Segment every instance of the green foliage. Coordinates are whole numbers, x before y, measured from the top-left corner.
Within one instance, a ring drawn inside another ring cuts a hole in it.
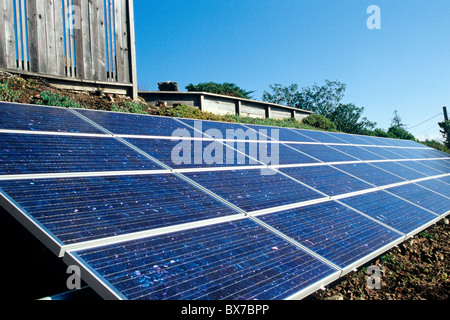
[[[271,118],[265,119],[249,117],[244,117],[236,115],[230,115],[226,117],[231,120],[229,121],[240,123],[260,125],[269,126],[283,127],[303,129],[316,129],[313,127],[298,121],[294,118],[280,119],[273,119]]]
[[[410,133],[404,129],[400,128],[396,126],[392,126],[388,131],[388,137],[391,138],[401,139],[408,140],[415,140],[415,137]]]
[[[403,130],[406,131],[407,126],[404,124],[403,123],[401,118],[397,110],[395,110],[394,113],[394,117],[391,122],[391,127],[395,127]]]
[[[444,144],[446,148],[450,149],[450,121],[447,121],[439,123],[439,125],[442,130],[440,131],[443,135],[444,139]]]
[[[186,105],[181,104],[171,108],[164,108],[158,111],[157,115],[165,116],[183,118],[197,119],[201,120],[205,120],[222,121],[227,122],[230,120],[226,116],[222,116],[216,115],[212,113],[202,111],[196,108],[190,107]]]
[[[342,132],[354,134],[364,134],[371,130],[375,127],[376,123],[370,121],[365,117],[361,119],[362,113],[364,112],[364,108],[362,106],[361,108],[357,107],[353,104],[341,104],[330,114],[329,118],[336,126],[337,130]]]
[[[247,91],[239,87],[233,83],[222,83],[222,84],[211,82],[206,83],[199,83],[198,85],[190,84],[185,88],[191,92],[205,92],[224,95],[242,98],[249,99],[253,98],[250,95],[255,91]]]
[[[118,112],[132,113],[139,114],[147,114],[149,113],[143,109],[147,106],[144,104],[132,102],[125,102],[123,106],[120,106],[114,103],[111,107],[111,111]]]
[[[378,128],[374,130],[369,132],[368,134],[372,136],[381,137],[389,138],[387,137],[389,137],[388,133],[384,130],[380,128]]]
[[[277,84],[270,86],[272,93],[265,91],[263,95],[263,101],[291,106],[306,110],[309,110],[326,117],[329,117],[334,110],[338,107],[344,95],[346,89],[346,85],[338,81],[333,81],[325,80],[325,84],[320,86],[315,84],[311,87],[306,87],[299,91],[297,83],[286,87],[279,84]]]
[[[336,131],[336,125],[331,121],[325,117],[326,116],[316,114],[312,114],[303,120],[303,123],[321,130],[330,131]]]
[[[422,141],[419,142],[427,146],[443,152],[448,153],[450,154],[450,148],[447,147],[442,143],[436,140],[430,140],[426,139],[428,140]]]
[[[73,101],[69,98],[65,96],[61,96],[61,95],[57,93],[53,93],[49,91],[45,91],[40,94],[40,99],[39,103],[43,105],[52,106],[71,108],[83,108],[83,106]]]
[[[23,92],[23,90],[19,91],[17,91],[11,88],[11,81],[12,80],[8,79],[6,80],[8,81],[0,83],[0,101],[11,102],[17,102]]]

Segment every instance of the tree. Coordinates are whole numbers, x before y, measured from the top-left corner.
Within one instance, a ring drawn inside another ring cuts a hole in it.
[[[391,126],[388,130],[388,136],[391,138],[401,139],[408,140],[415,140],[415,137],[405,129],[407,126],[403,123],[401,118],[396,109],[394,112],[394,117],[391,122]]]
[[[199,83],[198,85],[190,84],[185,88],[191,92],[206,92],[225,95],[247,99],[251,99],[253,97],[249,96],[255,91],[247,91],[239,87],[233,83],[222,83],[222,84],[211,82],[205,83]]]
[[[393,127],[390,127],[387,133],[388,133],[388,137],[392,138],[408,140],[416,140],[414,136],[410,133],[404,129],[400,128],[396,126],[391,126]]]
[[[320,86],[315,84],[311,87],[306,87],[299,91],[297,84],[292,84],[289,86],[284,86],[277,84],[270,86],[272,93],[265,91],[263,95],[263,101],[274,103],[287,105],[306,110],[309,110],[321,115],[328,117],[339,105],[344,95],[346,89],[346,85],[338,81],[333,81],[325,80],[325,84]]]
[[[347,133],[360,134],[364,134],[374,129],[376,123],[370,121],[365,117],[361,119],[361,117],[364,111],[364,107],[357,107],[353,104],[341,104],[330,114],[329,118],[336,126],[339,131]]]
[[[444,139],[444,145],[448,148],[450,149],[450,121],[445,121],[440,123],[439,124],[439,125],[442,130],[440,131],[443,135]]]
[[[391,122],[391,127],[396,127],[400,129],[406,130],[407,126],[406,125],[402,123],[402,120],[396,109],[394,112],[394,117]]]
[[[302,108],[303,104],[302,96],[298,89],[298,84],[293,84],[285,87],[280,84],[269,85],[273,93],[271,93],[264,91],[262,101],[285,105],[300,108]]]

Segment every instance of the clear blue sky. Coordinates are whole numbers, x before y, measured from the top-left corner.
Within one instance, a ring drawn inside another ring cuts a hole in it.
[[[365,107],[365,117],[387,130],[393,117],[394,110],[398,110],[403,122],[412,127],[440,113],[438,117],[412,129],[412,133],[420,138],[442,138],[436,122],[443,120],[442,107],[450,104],[450,1],[446,0],[283,0],[228,0],[224,1],[208,0],[196,1],[178,0],[158,1],[134,0],[139,87],[148,90],[157,90],[157,81],[176,81],[183,92],[189,83],[210,82],[231,82],[247,90],[255,90],[253,98],[260,100],[271,84],[279,83],[285,85],[296,83],[301,87],[324,83],[324,79],[341,81],[348,86],[343,103],[353,103],[360,107]],[[370,15],[366,11],[371,4],[381,8],[381,30],[369,30],[365,24]]]

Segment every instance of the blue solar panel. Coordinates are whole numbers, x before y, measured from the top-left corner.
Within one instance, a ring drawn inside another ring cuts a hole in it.
[[[370,150],[364,149],[360,147],[347,145],[333,145],[333,148],[345,153],[355,158],[363,161],[378,160],[385,160],[386,158],[376,154],[377,153],[370,152]]]
[[[306,247],[342,268],[345,268],[375,251],[399,239],[401,235],[389,229],[338,203],[332,201],[326,203],[270,214],[258,217],[260,219],[289,237],[297,241]]]
[[[83,264],[87,264],[92,268],[112,286],[112,290],[120,292],[124,298],[134,300],[255,300],[284,299],[335,273],[334,269],[251,221],[246,219],[238,221],[149,238],[77,252],[75,258]]]
[[[450,177],[443,177],[445,178],[427,180],[425,181],[417,182],[416,184],[422,187],[432,190],[437,193],[441,194],[449,198],[450,198],[450,187],[449,185],[450,181]],[[446,181],[448,182],[447,184]]]
[[[173,118],[124,113],[98,111],[83,109],[76,109],[76,111],[114,134],[137,135],[166,136],[172,137],[171,136],[180,134],[191,137],[195,137],[194,129],[177,121]],[[197,135],[201,138],[201,133]]]
[[[434,192],[423,188],[418,185],[414,184],[405,185],[388,189],[388,191],[409,201],[433,212],[439,215],[443,215],[450,211],[450,199]]]
[[[354,161],[358,161],[358,159],[349,155],[345,154],[326,145],[294,144],[289,144],[289,146],[307,154],[323,162],[333,162]]]
[[[406,159],[406,157],[400,155],[400,154],[392,152],[387,148],[383,147],[365,147],[367,146],[361,147],[361,148],[369,152],[374,153],[379,156],[383,158],[391,160]]]
[[[370,216],[387,225],[396,229],[405,234],[411,233],[437,218],[437,216],[412,204],[402,200],[384,191],[380,191],[376,192],[370,193],[339,200],[342,202]]]
[[[343,140],[342,144],[343,143],[347,142],[346,143],[358,145],[369,145],[371,144],[361,138],[363,137],[362,136],[353,134],[348,134],[333,132],[328,132],[326,133],[338,139]]]
[[[444,173],[450,173],[450,168],[445,161],[446,160],[429,160],[425,161],[417,161],[420,163],[428,167],[430,167],[436,170],[440,171]]]
[[[345,173],[329,166],[313,166],[311,167],[284,168],[279,170],[284,173],[330,196],[333,196],[372,188],[372,186]]]
[[[255,131],[248,128],[240,124],[224,122],[209,121],[186,119],[180,119],[180,121],[188,125],[205,134],[204,138],[213,137],[216,139],[237,139],[258,140],[258,135]]]
[[[134,139],[125,139],[130,143],[171,168],[195,168],[218,167],[252,165],[262,165],[257,159],[251,158],[240,152],[218,141],[186,140],[158,139],[144,139],[136,138]],[[264,151],[257,148],[255,151],[257,155]],[[268,157],[270,157],[271,146],[269,144]],[[253,155],[252,151],[249,155]]]
[[[20,206],[54,235],[58,239],[65,244],[77,243],[85,241],[140,231],[170,226],[178,224],[226,216],[238,213],[210,196],[182,180],[170,174],[162,175],[100,177],[86,178],[30,180],[18,181],[0,181],[0,188],[10,196]]]
[[[401,177],[407,180],[413,180],[423,178],[427,176],[415,170],[402,165],[403,162],[395,163],[397,162],[378,162],[371,165],[373,165],[384,170]]]
[[[50,107],[0,102],[0,129],[15,130],[38,131],[66,132],[75,133],[103,133],[92,125],[82,119],[65,108]]]
[[[315,140],[307,137],[298,133],[294,130],[286,128],[278,127],[263,126],[259,125],[253,125],[245,124],[245,126],[252,129],[258,133],[259,139],[267,139],[262,136],[267,136],[274,140],[285,142],[289,141],[296,142],[316,142]]]
[[[348,142],[338,138],[337,136],[334,136],[326,132],[310,130],[295,129],[291,129],[294,131],[315,141],[323,143],[333,143],[344,144],[348,144]]]
[[[18,134],[0,134],[0,174],[22,174],[72,172],[113,171],[163,169],[160,166],[113,138],[103,137],[58,136],[50,135]]]
[[[281,143],[274,143],[240,142],[226,141],[224,143],[234,149],[246,154],[250,157],[268,165],[277,165],[311,163],[318,163],[321,162],[305,154],[287,146]]]
[[[357,164],[352,164],[334,165],[335,167],[340,169],[365,181],[371,184],[378,186],[383,186],[396,183],[403,182],[406,180],[390,173],[380,169],[370,164],[364,163],[359,163]]]
[[[401,162],[402,165],[420,172],[425,175],[430,176],[435,176],[444,174],[446,172],[443,170],[439,170],[434,168],[430,166],[428,166],[428,162],[408,161],[405,161]]]
[[[235,205],[248,212],[315,199],[324,197],[322,195],[304,186],[281,174],[274,171],[260,170],[242,170],[211,172],[206,172],[186,173],[185,175],[204,187],[212,191]],[[273,173],[269,175],[264,175],[264,173]]]

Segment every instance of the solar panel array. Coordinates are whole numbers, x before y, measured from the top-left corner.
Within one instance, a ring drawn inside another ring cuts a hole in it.
[[[105,299],[296,299],[305,297],[440,220],[450,212],[450,156],[412,141],[314,131],[87,110],[0,103],[0,204],[64,261],[82,267],[82,278]]]

